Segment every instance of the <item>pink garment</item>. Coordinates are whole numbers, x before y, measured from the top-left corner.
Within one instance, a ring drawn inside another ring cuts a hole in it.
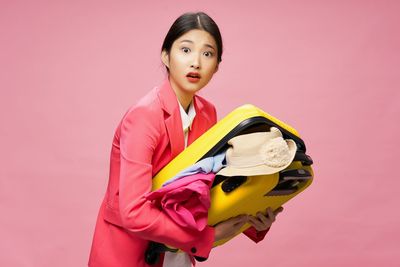
[[[178,101],[176,96],[167,78],[162,85],[152,90],[126,113],[115,131],[110,158],[110,169],[108,186],[97,219],[89,260],[89,267],[149,267],[144,261],[144,255],[150,240],[178,248],[189,254],[192,260],[194,256],[207,258],[213,245],[215,233],[213,227],[207,225],[200,235],[197,231],[192,231],[179,225],[169,216],[144,197],[152,188],[152,177],[181,152],[185,149],[184,137]],[[203,98],[195,94],[193,101],[196,113],[188,139],[189,145],[214,125],[217,121],[215,106]],[[164,253],[161,253],[161,260],[154,267],[162,266]]]
[[[213,245],[215,233],[213,227],[206,226],[202,232],[188,230],[175,222],[165,213],[143,196],[152,189],[152,177],[182,151],[185,147],[179,105],[176,96],[167,78],[162,85],[152,90],[127,112],[116,129],[111,149],[109,180],[107,190],[98,215],[89,261],[89,267],[147,267],[144,256],[150,240],[178,248],[189,254],[193,261],[195,256],[207,258]],[[195,95],[193,101],[196,113],[188,139],[189,145],[216,123],[217,119],[215,108],[211,103],[199,96]],[[162,266],[164,253],[161,253],[159,262],[151,267]]]
[[[206,227],[208,219],[208,210],[210,206],[210,189],[215,177],[215,173],[209,173],[207,174],[201,173],[196,174],[184,177],[166,186],[145,195],[147,200],[154,201],[155,205],[161,208],[167,214],[178,224],[191,230],[202,231]]]

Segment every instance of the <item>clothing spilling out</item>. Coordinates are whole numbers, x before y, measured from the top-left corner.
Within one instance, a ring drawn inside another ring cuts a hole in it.
[[[262,175],[268,175],[278,173],[284,170],[290,165],[294,158],[297,150],[296,143],[290,139],[284,139],[280,130],[275,127],[271,127],[269,132],[257,132],[235,136],[228,141],[229,147],[228,149],[214,156],[202,159],[195,164],[185,169],[170,179],[166,181],[160,189],[146,194],[146,198],[152,201],[161,208],[177,223],[183,227],[196,231],[202,231],[207,224],[208,215],[208,210],[210,206],[210,190],[214,182],[216,176],[227,178],[233,183],[240,181],[240,177]],[[275,189],[269,193],[272,195],[278,195],[291,194],[297,190],[297,185],[303,180],[308,178],[293,177],[289,176],[283,176]]]

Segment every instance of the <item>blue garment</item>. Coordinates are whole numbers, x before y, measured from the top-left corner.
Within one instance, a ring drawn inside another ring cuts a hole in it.
[[[163,187],[175,181],[184,177],[199,173],[209,173],[211,172],[216,173],[224,167],[226,167],[227,166],[223,164],[224,158],[225,160],[226,151],[225,151],[212,157],[209,157],[202,160],[180,172],[177,175],[163,183],[162,187]]]

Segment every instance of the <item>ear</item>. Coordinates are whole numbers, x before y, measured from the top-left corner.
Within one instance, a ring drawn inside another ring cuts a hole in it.
[[[169,56],[167,52],[168,51],[163,50],[161,55],[161,59],[164,65],[168,68],[169,68]]]

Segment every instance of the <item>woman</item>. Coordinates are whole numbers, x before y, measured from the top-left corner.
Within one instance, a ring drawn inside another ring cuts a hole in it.
[[[143,197],[152,189],[152,177],[186,147],[217,122],[215,107],[211,103],[195,94],[206,85],[217,71],[222,55],[222,40],[218,27],[212,19],[203,12],[182,14],[172,25],[164,41],[162,48],[161,59],[167,70],[168,74],[162,85],[153,89],[126,113],[117,128],[115,133],[111,151],[109,184],[98,217],[88,266],[122,267],[127,266],[150,266],[146,262],[145,255],[151,241],[170,245],[187,253],[160,253],[158,262],[151,266],[189,266],[194,263],[194,256],[198,259],[207,258],[214,242],[232,236],[248,221],[254,226],[245,233],[256,242],[262,239],[275,218],[276,213],[268,210],[269,217],[260,213],[257,217],[242,215],[223,222],[214,227],[208,226],[200,233],[183,228],[177,224],[161,210]]]

